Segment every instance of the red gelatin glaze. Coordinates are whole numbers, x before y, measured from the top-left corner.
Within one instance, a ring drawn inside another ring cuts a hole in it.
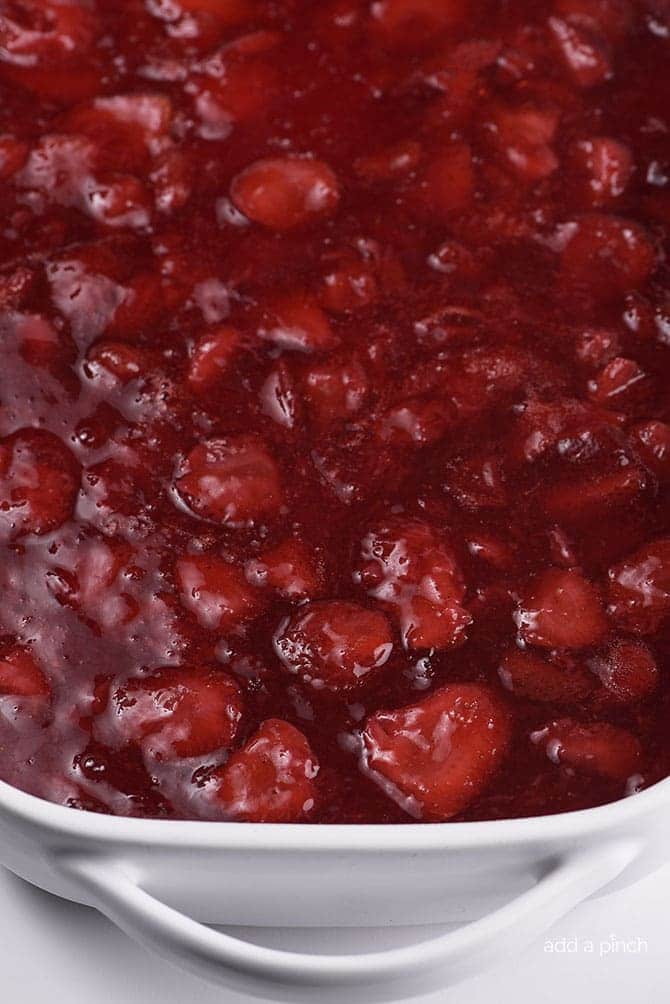
[[[238,0],[0,1],[0,688],[0,779],[60,804],[119,815],[250,821],[335,823],[477,820],[545,814],[595,806],[645,788],[670,772],[670,11],[660,0],[482,0]]]

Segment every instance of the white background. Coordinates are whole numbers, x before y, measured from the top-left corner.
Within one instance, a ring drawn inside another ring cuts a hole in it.
[[[663,1004],[670,998],[670,966],[668,904],[670,900],[670,865],[631,888],[582,905],[524,953],[491,973],[422,1000],[444,1004],[490,1004],[501,1001],[527,1004],[588,1004],[592,1001],[625,1004],[635,1001]],[[228,991],[211,987],[145,953],[93,910],[60,901],[0,869],[0,1000],[11,1004],[252,1004],[247,999]],[[638,954],[602,953],[600,944],[612,938],[627,940],[643,939],[645,949]],[[268,934],[265,943],[298,948],[295,938],[301,938],[303,947],[324,950],[323,934],[294,934],[290,944]],[[559,945],[564,937],[577,952],[548,954],[545,940]],[[584,952],[586,941],[594,942],[594,954]],[[389,944],[389,935],[383,935],[378,947]]]

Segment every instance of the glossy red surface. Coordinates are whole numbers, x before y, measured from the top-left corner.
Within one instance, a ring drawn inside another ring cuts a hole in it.
[[[670,34],[667,0],[483,0],[320,0],[13,0],[0,5],[0,777],[59,803],[123,815],[276,821],[379,822],[510,817],[589,807],[630,793],[670,773]]]

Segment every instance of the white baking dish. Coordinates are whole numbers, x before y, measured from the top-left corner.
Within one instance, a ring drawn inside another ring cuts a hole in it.
[[[212,980],[259,997],[290,1001],[341,1000],[344,987],[349,1002],[391,1001],[437,989],[478,971],[539,936],[544,929],[582,900],[602,890],[623,886],[654,869],[665,859],[670,821],[670,778],[641,793],[600,808],[543,818],[475,823],[330,826],[161,821],[109,817],[53,805],[0,782],[0,860],[12,871],[42,888],[69,899],[97,907],[127,933],[169,960]],[[277,951],[236,939],[204,926],[203,922],[273,927],[414,925],[460,921],[460,928],[411,946],[371,954],[321,956]]]

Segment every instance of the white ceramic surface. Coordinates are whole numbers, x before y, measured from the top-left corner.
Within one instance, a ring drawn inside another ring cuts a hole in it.
[[[60,896],[97,907],[131,936],[171,960],[215,981],[264,999],[293,1001],[340,1000],[344,991],[349,1001],[392,1001],[444,987],[486,967],[528,943],[577,903],[603,889],[621,887],[656,868],[665,859],[670,819],[670,779],[632,798],[584,812],[534,819],[479,823],[360,827],[238,824],[125,819],[80,812],[53,805],[0,783],[0,860],[17,874]],[[412,945],[369,954],[325,956],[268,949],[207,928],[202,921],[263,926],[371,926],[460,922],[460,928]]]

